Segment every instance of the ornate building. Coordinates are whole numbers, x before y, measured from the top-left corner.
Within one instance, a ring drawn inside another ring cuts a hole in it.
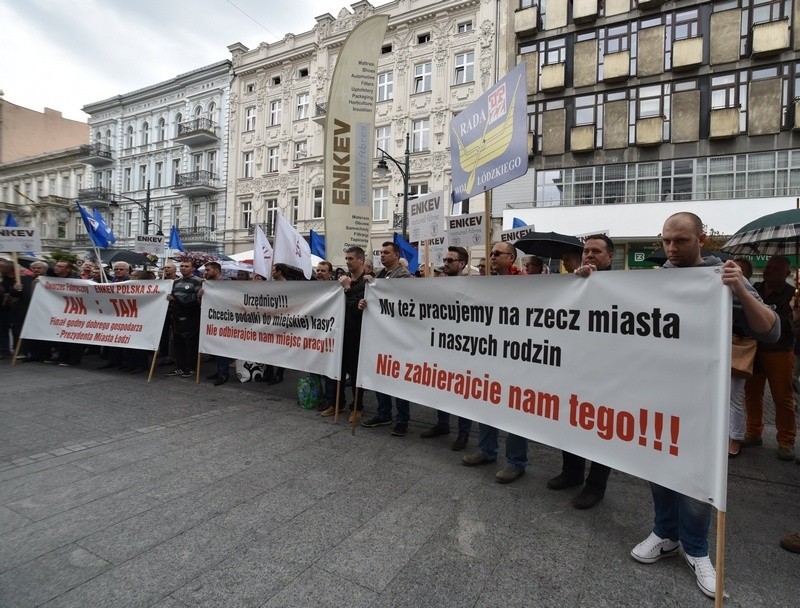
[[[513,5],[501,44],[503,66],[524,62],[528,72],[529,129],[536,144],[527,179],[527,198],[501,201],[512,206],[503,211],[506,227],[517,216],[540,229],[576,234],[605,230],[619,243],[627,243],[627,266],[635,267],[644,259],[644,244],[653,244],[667,215],[682,210],[696,211],[713,231],[728,235],[758,216],[795,206],[800,192],[800,0],[692,1],[634,0],[524,0]]]
[[[373,14],[387,14],[390,18],[378,65],[375,146],[403,163],[408,135],[410,164],[409,189],[410,197],[439,190],[450,191],[449,120],[496,81],[498,2],[483,0],[399,0],[376,8],[366,1],[357,2],[334,17],[329,14],[320,15],[313,30],[298,35],[287,34],[282,41],[272,44],[263,43],[251,50],[239,43],[229,46],[234,70],[230,108],[230,155],[227,187],[231,210],[229,253],[252,248],[254,225],[259,224],[271,235],[277,211],[286,217],[303,233],[324,230],[323,179],[323,128],[330,81],[340,48],[354,25]],[[373,250],[402,225],[403,178],[394,167],[385,178],[373,174]],[[483,206],[482,196],[475,201]]]
[[[109,206],[108,213],[120,247],[131,247],[137,234],[162,232],[169,235],[171,224],[179,227],[182,240],[187,249],[222,253],[226,237],[226,192],[228,123],[231,64],[226,60],[178,76],[168,81],[87,105],[83,109],[90,117],[91,143],[84,147],[83,161],[90,166],[91,181],[79,194],[79,198],[92,206]]]

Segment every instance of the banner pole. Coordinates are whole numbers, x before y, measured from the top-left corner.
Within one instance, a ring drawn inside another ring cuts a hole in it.
[[[149,374],[147,379],[147,383],[150,383],[154,373],[158,351],[158,349],[156,349],[153,353],[153,355],[150,367]]]
[[[490,222],[491,221],[492,191],[491,189],[484,192],[485,202],[485,216],[486,220],[485,225],[485,244],[484,248],[485,256],[485,276],[489,276],[491,274],[490,253],[492,247]]]
[[[334,418],[334,424],[338,424],[339,413],[340,409],[340,398],[341,384],[342,380],[337,380],[336,389],[335,409]]]
[[[429,278],[433,277],[433,272],[431,271],[430,258],[429,256],[430,252],[430,244],[429,240],[425,240],[425,267],[424,274],[425,278]]]
[[[354,406],[353,415],[353,422],[351,428],[351,435],[355,435],[356,428],[358,420],[357,414],[357,404],[359,403],[360,387],[354,385],[354,399],[353,408]],[[355,378],[353,378],[353,382],[355,385]]]
[[[17,359],[21,346],[22,342],[22,338],[18,338],[15,350],[14,351],[11,364],[12,366],[16,365]]]
[[[725,540],[726,518],[726,512],[722,511],[717,511],[716,550],[716,579],[715,602],[715,608],[721,608],[723,604],[724,594],[725,556]]]
[[[15,280],[16,284],[21,284],[21,272],[18,258],[18,254],[15,250],[12,254],[12,260],[14,265],[15,275]]]
[[[201,353],[198,348],[196,363],[195,384],[199,384],[200,375],[201,361]]]

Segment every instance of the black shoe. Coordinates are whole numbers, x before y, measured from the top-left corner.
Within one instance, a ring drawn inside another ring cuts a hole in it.
[[[391,432],[391,435],[400,437],[404,436],[407,432],[408,428],[408,424],[400,422],[395,424]]]
[[[184,373],[183,369],[177,368],[172,371],[165,374],[167,376],[173,377],[178,376],[182,376]]]
[[[450,429],[447,427],[441,426],[437,424],[428,430],[421,433],[419,437],[426,438],[431,438],[450,434]]]
[[[468,435],[459,435],[456,439],[451,446],[451,450],[455,451],[459,451],[463,450],[467,446],[468,440]]]
[[[227,382],[228,378],[227,376],[218,376],[215,380],[214,378],[213,384],[214,386],[218,386],[223,384]]]
[[[587,486],[582,489],[582,491],[571,500],[572,504],[575,508],[584,510],[592,508],[602,500],[604,496],[604,492],[596,488]]]
[[[389,419],[384,419],[374,416],[368,420],[361,422],[361,426],[368,428],[390,425],[392,421]]]
[[[207,376],[206,379],[209,380],[216,380],[219,376],[220,375],[216,372],[212,374]]]
[[[557,477],[550,479],[547,483],[547,489],[559,490],[581,485],[583,483],[583,479],[579,478],[573,478],[562,472]]]

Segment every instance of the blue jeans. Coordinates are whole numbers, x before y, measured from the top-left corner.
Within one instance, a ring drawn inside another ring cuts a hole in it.
[[[472,420],[468,419],[469,418],[458,417],[458,436],[469,436],[472,425]],[[443,411],[437,411],[437,426],[450,429],[450,413]]]
[[[710,505],[650,482],[655,514],[653,531],[657,536],[675,541],[680,540],[686,554],[695,557],[703,557],[708,555],[708,534],[711,516],[711,507]]]
[[[506,439],[506,451],[505,456],[507,466],[522,471],[526,469],[528,462],[527,454],[528,448],[528,439],[509,433]],[[499,433],[498,429],[481,423],[479,426],[479,433],[478,446],[481,451],[487,458],[496,459],[499,452]]]
[[[378,418],[385,420],[392,420],[392,396],[377,392],[375,392],[378,405],[376,414]],[[395,422],[400,423],[408,423],[410,416],[410,409],[408,400],[395,397],[395,401],[397,413]]]
[[[217,373],[219,377],[228,378],[229,374],[229,366],[232,359],[224,357],[218,356],[214,356],[217,364]]]

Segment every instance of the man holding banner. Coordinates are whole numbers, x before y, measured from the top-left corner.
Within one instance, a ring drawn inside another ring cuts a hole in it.
[[[647,538],[632,549],[631,556],[637,561],[648,564],[676,554],[681,546],[686,561],[695,574],[697,585],[704,594],[713,598],[716,594],[716,571],[709,558],[708,545],[708,533],[710,525],[711,505],[650,482],[655,512],[653,530]],[[763,303],[754,288],[744,279],[740,268],[732,261],[723,262],[714,256],[702,258],[701,250],[706,238],[700,218],[693,213],[681,212],[668,217],[662,229],[662,243],[668,258],[665,268],[683,268],[717,266],[721,268],[722,282],[731,289],[733,296],[733,320],[750,335],[764,342],[776,342],[780,335],[780,325],[777,315]]]

